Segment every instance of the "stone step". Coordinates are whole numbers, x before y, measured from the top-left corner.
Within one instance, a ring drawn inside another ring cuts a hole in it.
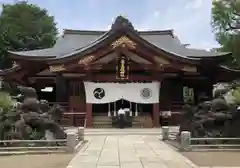
[[[161,128],[126,128],[122,129],[116,128],[111,128],[107,129],[107,128],[98,129],[90,128],[86,128],[85,131],[85,133],[90,135],[91,134],[97,135],[106,134],[114,134],[112,135],[117,134],[115,135],[122,134],[138,134],[136,135],[141,134],[139,135],[146,134],[152,134],[156,135],[161,134],[162,130]]]
[[[159,135],[160,137],[161,133],[160,131],[158,132],[128,132],[130,131],[126,132],[124,130],[126,129],[120,129],[118,129],[123,131],[121,132],[85,132],[84,135],[87,136],[99,136],[106,135],[110,136],[108,135],[114,135],[112,136],[117,135],[153,135],[157,136]]]
[[[108,124],[93,124],[93,126],[92,124],[93,128],[112,128],[112,125]]]
[[[162,132],[162,129],[160,128],[126,128],[125,127],[124,132]],[[123,130],[121,129],[112,128],[110,129],[103,129],[105,128],[101,129],[89,128],[85,128],[85,132],[123,132]],[[170,132],[177,132],[179,131],[179,127],[169,127]]]

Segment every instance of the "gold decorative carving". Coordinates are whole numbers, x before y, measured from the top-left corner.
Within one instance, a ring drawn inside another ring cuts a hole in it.
[[[197,67],[196,66],[188,65],[184,65],[182,69],[183,71],[190,72],[197,72]]]
[[[134,49],[136,48],[136,43],[131,40],[126,36],[123,36],[121,37],[112,43],[111,45],[113,49],[119,46],[123,45],[127,45],[129,48]]]
[[[120,76],[121,78],[125,78],[125,60],[123,59],[121,59],[120,72]]]
[[[57,72],[61,71],[66,70],[64,66],[64,64],[60,64],[62,65],[53,65],[49,67],[51,73],[52,72]]]
[[[128,58],[124,55],[122,55],[118,57],[117,60],[116,72],[117,74],[116,79],[122,79],[120,80],[127,79],[128,79],[129,71],[129,67]]]
[[[170,63],[168,60],[163,58],[159,56],[154,56],[154,60],[160,64],[165,65],[169,65]]]
[[[89,55],[91,56],[84,57],[84,58],[79,60],[78,63],[78,64],[82,64],[86,65],[91,62],[91,61],[95,59],[95,56],[93,55]]]

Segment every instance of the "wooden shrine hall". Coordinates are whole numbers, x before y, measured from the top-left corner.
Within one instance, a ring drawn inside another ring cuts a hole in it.
[[[39,99],[43,99],[66,106],[66,111],[65,116],[72,117],[71,124],[78,125],[84,124],[77,118],[82,118],[86,123],[86,127],[104,127],[104,123],[110,127],[112,119],[120,108],[128,108],[132,117],[132,122],[138,123],[142,127],[157,127],[161,125],[163,112],[171,110],[169,124],[177,124],[181,112],[181,108],[186,102],[196,104],[204,98],[211,98],[213,84],[222,81],[229,81],[237,77],[239,73],[222,65],[231,55],[231,53],[218,53],[210,51],[189,48],[185,45],[174,35],[172,30],[148,31],[139,31],[134,28],[130,21],[119,15],[112,25],[110,31],[99,31],[65,30],[63,35],[58,39],[55,45],[51,48],[27,51],[9,51],[9,56],[15,63],[13,67],[0,72],[5,81],[18,83],[22,85],[34,87],[37,91]]]

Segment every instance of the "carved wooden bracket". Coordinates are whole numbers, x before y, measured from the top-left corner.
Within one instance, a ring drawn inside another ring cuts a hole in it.
[[[15,61],[13,61],[13,63],[12,67],[15,67],[20,65]]]
[[[181,70],[188,72],[197,72],[197,67],[195,66],[188,65],[184,65],[182,69]]]
[[[125,45],[131,49],[136,49],[136,46],[137,44],[131,40],[126,36],[123,36],[121,37],[115,41],[111,44],[112,48],[114,49],[119,46],[123,46],[124,48]]]
[[[93,55],[89,55],[91,56],[87,56],[83,58],[78,61],[78,64],[81,64],[86,65],[95,59],[95,56]]]
[[[55,65],[49,66],[50,72],[57,72],[62,71],[67,69],[63,66],[65,65],[63,64],[59,65]]]

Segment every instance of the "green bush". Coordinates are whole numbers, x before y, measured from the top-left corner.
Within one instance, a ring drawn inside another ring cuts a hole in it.
[[[6,112],[10,110],[11,110],[16,102],[17,101],[13,100],[9,94],[9,93],[4,92],[0,92],[0,112]]]
[[[237,88],[233,90],[232,94],[235,100],[236,105],[237,104],[240,104],[240,87],[237,87]]]

